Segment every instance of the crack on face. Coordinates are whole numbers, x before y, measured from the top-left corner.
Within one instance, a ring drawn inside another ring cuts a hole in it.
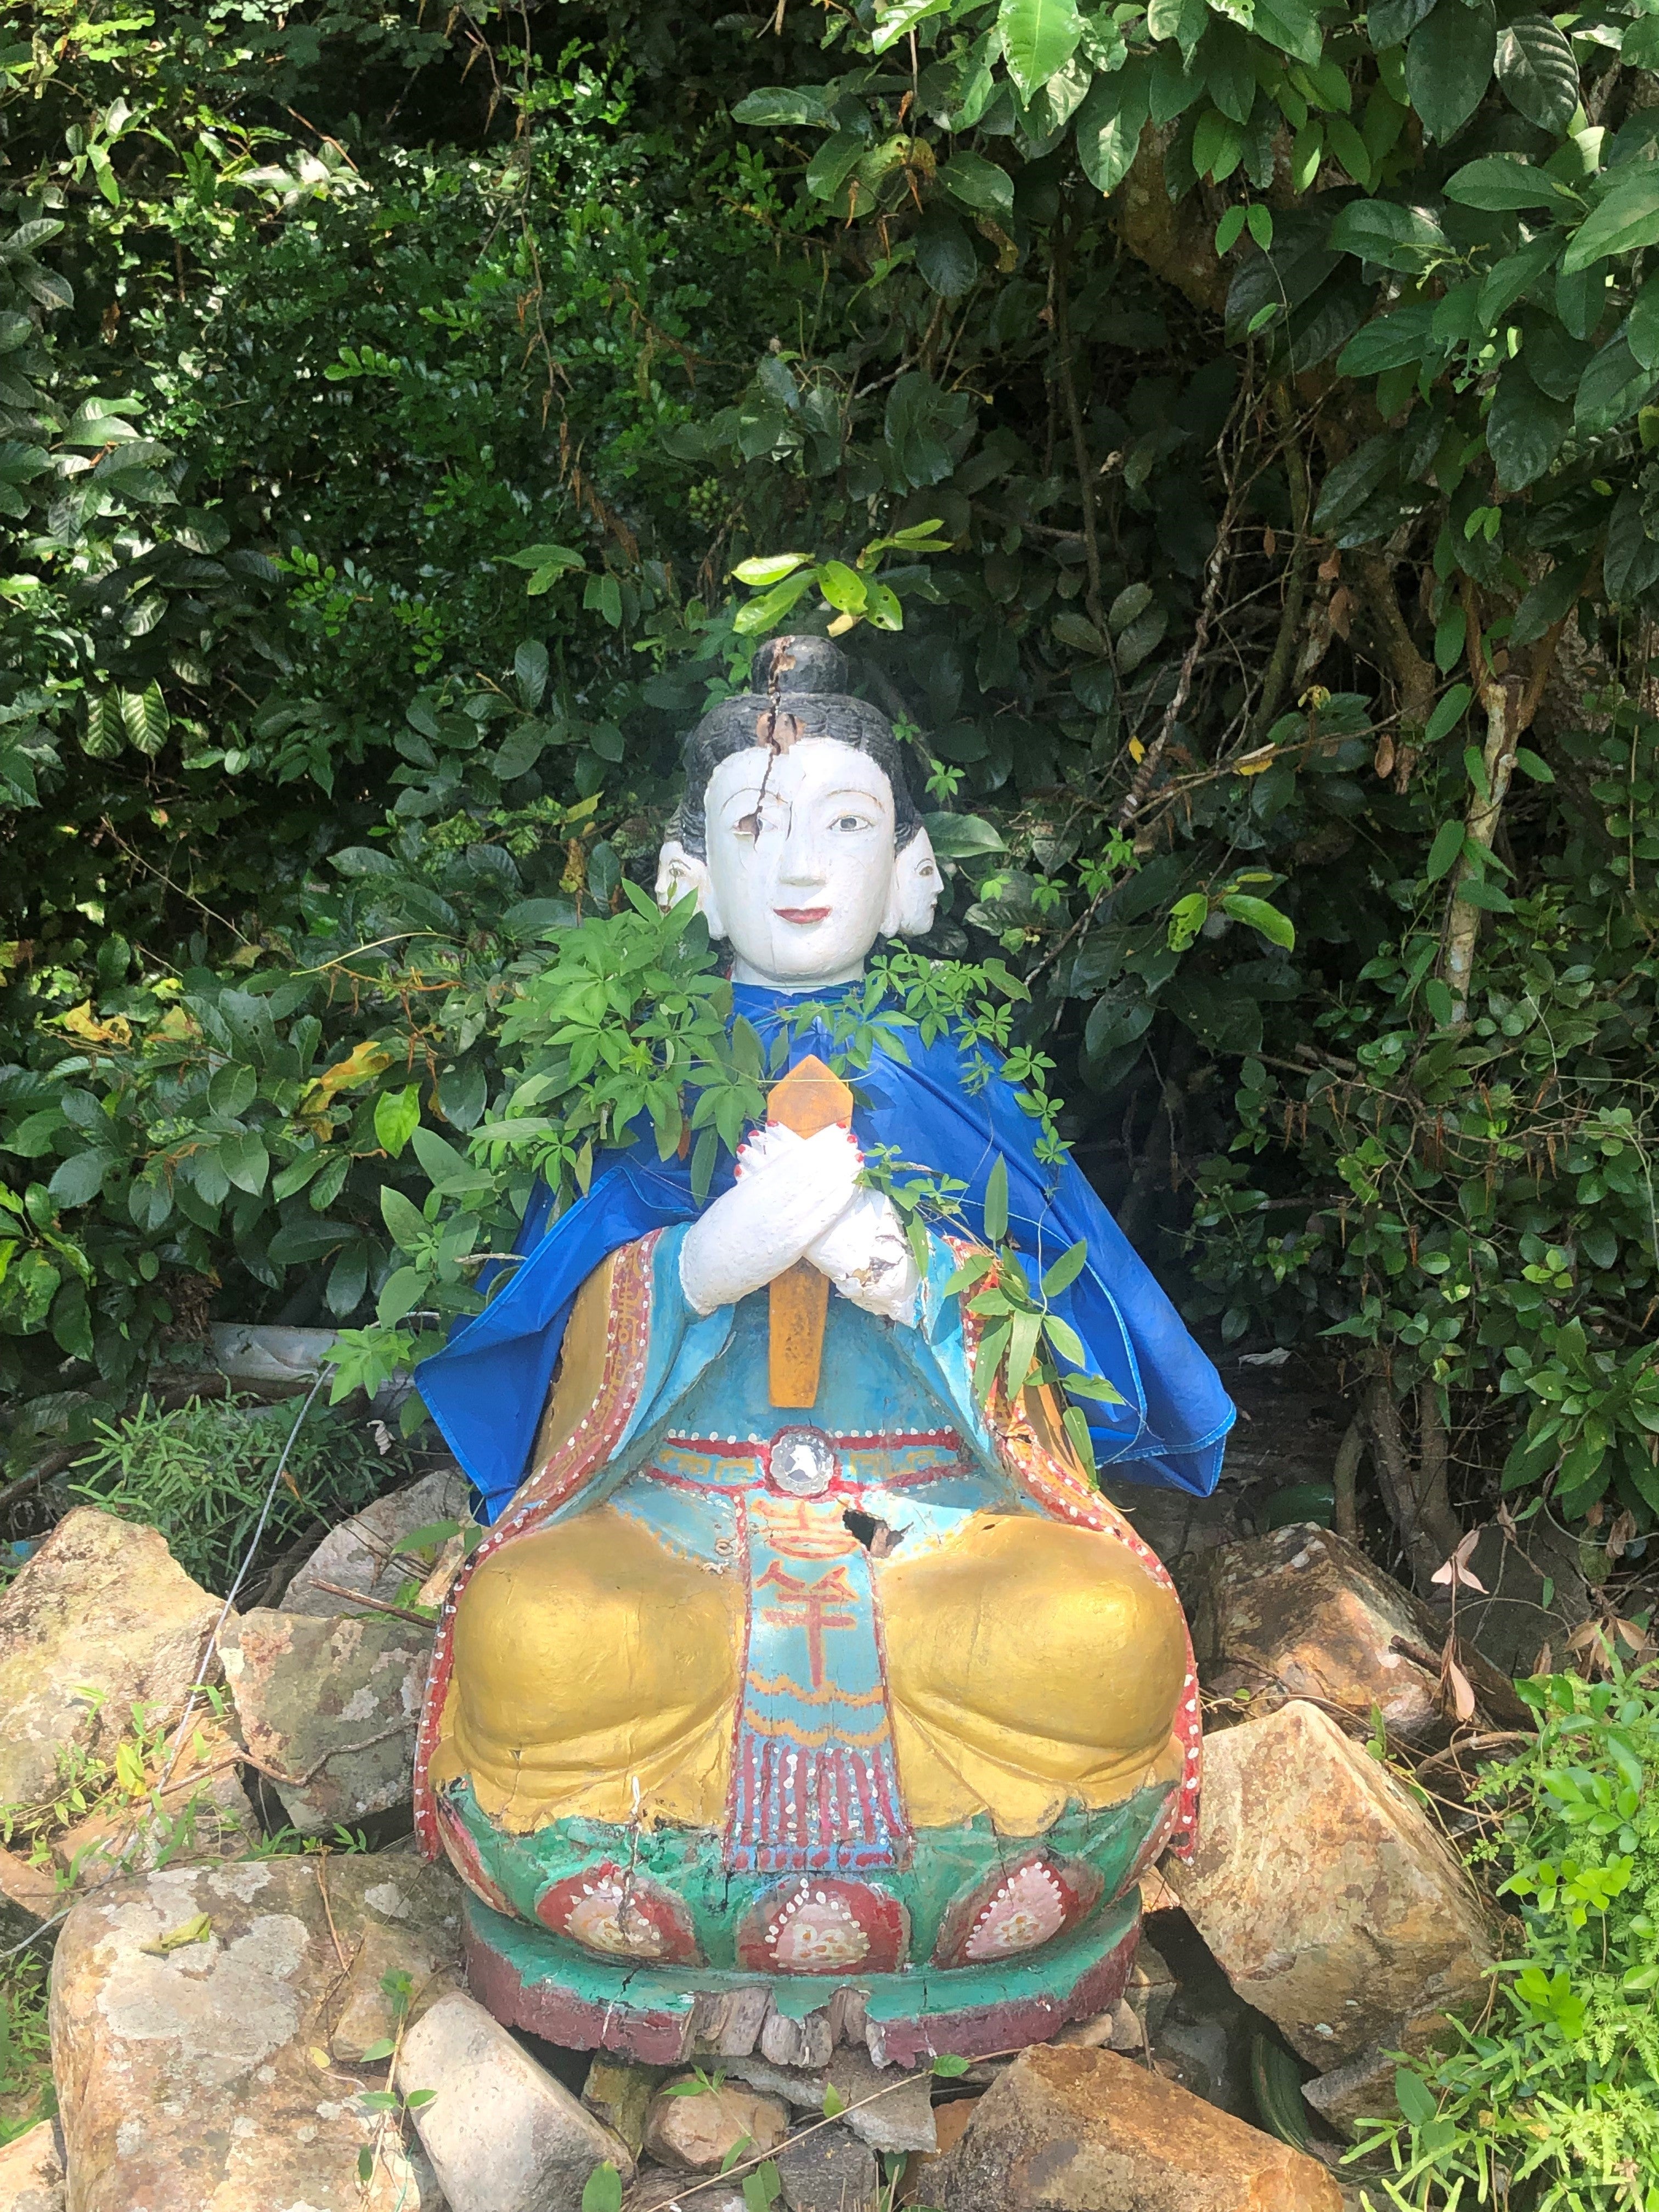
[[[773,652],[768,671],[767,685],[768,708],[757,719],[757,740],[767,749],[769,757],[754,808],[734,825],[738,834],[758,837],[772,769],[777,760],[792,747],[801,732],[795,716],[780,711],[781,684],[783,674],[796,665],[795,657],[783,646]]]
[[[843,1524],[873,1559],[884,1559],[896,1551],[908,1532],[908,1528],[896,1528],[859,1510],[850,1508],[842,1514]]]

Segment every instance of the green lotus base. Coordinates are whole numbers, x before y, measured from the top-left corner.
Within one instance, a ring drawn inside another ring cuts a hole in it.
[[[698,2057],[744,2055],[757,2044],[783,2063],[823,2063],[836,2041],[863,2041],[878,2063],[914,2067],[943,2053],[977,2057],[1048,2039],[1071,2021],[1097,2016],[1118,2002],[1127,1984],[1139,1931],[1139,1890],[1095,1911],[1081,1929],[1012,1960],[947,1969],[915,1966],[886,1975],[761,1977],[709,1968],[659,1969],[581,1955],[568,1944],[468,1899],[467,1975],[473,1992],[499,2020],[568,2047],[606,2049],[647,2064],[674,2065]]]

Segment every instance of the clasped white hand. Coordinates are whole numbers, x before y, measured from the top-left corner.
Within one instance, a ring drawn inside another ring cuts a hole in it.
[[[681,1248],[681,1285],[693,1309],[705,1315],[769,1283],[804,1257],[826,1276],[839,1291],[867,1310],[903,1322],[912,1319],[919,1279],[902,1225],[885,1194],[859,1188],[862,1156],[849,1131],[836,1126],[806,1139],[778,1125],[754,1131],[739,1152],[737,1182],[690,1227]]]

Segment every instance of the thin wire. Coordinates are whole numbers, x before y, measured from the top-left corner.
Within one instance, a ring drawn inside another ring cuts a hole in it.
[[[276,1463],[250,1543],[204,1650],[204,1655],[216,1650],[219,1638],[256,1556],[294,1446],[305,1419],[329,1372],[321,1369],[301,1407]],[[154,1802],[164,1792],[180,1757],[188,1726],[204,1683],[198,1680],[191,1686],[177,1731],[169,1760],[151,1796]],[[64,1920],[78,1899],[73,1899],[59,1911],[39,1925],[20,1942],[0,1953],[1,1965],[29,1948],[44,1935]],[[84,1894],[94,1895],[109,1881],[131,1870],[118,1863]]]
[[[256,1556],[297,1436],[330,1370],[320,1367],[291,1428],[276,1466],[250,1543],[204,1650],[209,1655],[216,1650],[219,1638]],[[164,1790],[181,1753],[186,1730],[201,1691],[206,1686],[200,1680],[191,1685],[168,1764],[156,1788]]]

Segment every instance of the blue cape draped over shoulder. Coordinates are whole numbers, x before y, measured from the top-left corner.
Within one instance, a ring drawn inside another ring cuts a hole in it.
[[[1102,1470],[1117,1479],[1206,1496],[1215,1487],[1235,1411],[1212,1364],[1192,1339],[1170,1302],[1072,1159],[1053,1167],[1035,1157],[1039,1127],[1000,1073],[981,1082],[975,1064],[995,1055],[943,1036],[927,1047],[908,1029],[901,1034],[909,1064],[882,1053],[850,1080],[860,1099],[853,1126],[861,1145],[892,1146],[902,1159],[969,1185],[962,1209],[971,1234],[982,1235],[986,1180],[1000,1153],[1007,1164],[1010,1236],[1041,1269],[1082,1238],[1087,1241],[1088,1263],[1052,1305],[1077,1331],[1097,1370],[1121,1394],[1122,1404],[1083,1403]],[[526,1255],[482,1312],[465,1322],[416,1373],[421,1396],[494,1519],[524,1478],[574,1297],[585,1279],[612,1251],[653,1231],[696,1216],[689,1162],[658,1160],[650,1138],[606,1157],[586,1194],[551,1222],[550,1194],[537,1187],[516,1249]],[[733,1005],[769,1046],[803,995],[736,985]],[[788,1062],[836,1052],[827,1028],[815,1022],[792,1039]],[[710,1197],[731,1186],[732,1162],[724,1156]]]

